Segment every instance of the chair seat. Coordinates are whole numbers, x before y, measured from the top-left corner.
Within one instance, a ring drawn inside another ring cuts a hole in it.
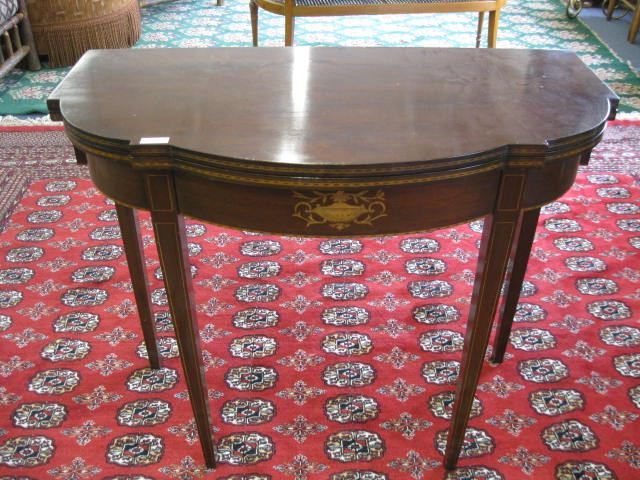
[[[18,9],[18,0],[0,0],[0,23],[4,23],[4,22],[12,17],[17,13]]]
[[[476,47],[480,46],[482,34],[482,27],[485,13],[489,13],[489,33],[487,39],[487,46],[493,49],[496,45],[497,33],[500,10],[507,0],[291,0],[292,4],[286,4],[287,0],[250,0],[250,7],[253,45],[258,46],[258,9],[262,8],[268,11],[285,17],[285,46],[293,46],[293,35],[296,17],[364,15],[441,13],[462,12],[477,12],[478,23],[476,38]]]

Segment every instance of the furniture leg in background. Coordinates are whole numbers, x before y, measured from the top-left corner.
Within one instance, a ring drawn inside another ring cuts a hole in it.
[[[480,46],[480,41],[485,11],[490,13],[489,25],[488,46],[492,48],[496,46],[499,12],[507,0],[405,0],[401,1],[371,0],[364,1],[358,0],[250,0],[253,45],[258,46],[257,6],[268,11],[285,17],[285,46],[293,46],[295,17],[305,17],[394,14],[431,14],[457,12],[475,12],[479,13],[476,41],[476,48]]]
[[[636,3],[635,5],[627,0],[608,0],[607,9],[607,15],[606,17],[608,21],[612,19],[615,10],[619,2],[622,3],[622,7],[634,11],[627,38],[630,43],[634,43],[638,32],[640,28],[640,4]],[[628,12],[624,12],[625,15]]]
[[[478,17],[477,31],[476,38],[476,48],[479,48],[481,43],[483,25],[484,21],[484,13],[486,12],[479,12]]]
[[[631,24],[627,38],[630,43],[634,43],[640,28],[640,4],[636,4],[634,11],[634,14],[632,18]]]
[[[294,9],[294,0],[284,0],[285,31],[285,46],[293,46],[294,32],[295,24]]]
[[[22,43],[30,47],[26,58],[27,64],[27,69],[32,71],[41,70],[41,65],[35,43],[26,5],[25,0],[19,0],[20,10],[24,16],[22,21],[19,25],[20,35],[22,38]]]
[[[258,46],[258,6],[255,1],[251,0],[249,3],[252,31],[252,42],[253,46]]]
[[[24,61],[28,70],[39,70],[41,66],[32,32],[31,25],[26,5],[25,0],[19,0],[15,3],[9,2],[9,8],[17,9],[11,16],[11,10],[8,11],[9,17],[0,16],[0,78],[8,73],[19,64]]]
[[[489,17],[488,45],[489,48],[496,48],[497,40],[498,27],[500,11],[499,10],[495,10],[490,12]]]

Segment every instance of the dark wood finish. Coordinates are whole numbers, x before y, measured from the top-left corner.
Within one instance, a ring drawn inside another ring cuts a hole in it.
[[[87,156],[85,152],[74,146],[74,152],[77,164],[82,165],[86,165],[87,163]]]
[[[215,464],[182,221],[183,215],[233,227],[286,234],[345,237],[399,233],[445,226],[487,216],[444,465],[451,469],[457,461],[510,255],[515,254],[507,305],[501,320],[501,336],[507,338],[527,259],[539,207],[569,190],[580,163],[599,141],[608,118],[613,118],[618,98],[571,53],[554,51],[446,49],[267,48],[259,49],[160,50],[92,52],[86,55],[48,99],[52,117],[64,120],[67,133],[77,148],[84,152],[96,187],[117,202],[151,211],[182,359],[207,466]],[[182,87],[191,78],[189,91]]]
[[[530,210],[521,212],[517,232],[517,239],[512,248],[510,260],[511,268],[507,278],[506,290],[494,341],[491,361],[497,364],[503,361],[521,291],[540,213],[540,207]]]
[[[476,275],[465,337],[463,352],[452,415],[452,423],[449,430],[445,456],[445,468],[450,469],[455,468],[464,438],[465,432],[480,374],[491,330],[492,320],[495,314],[503,278],[507,265],[510,247],[517,225],[517,212],[506,212],[502,211],[486,217],[483,232]]]
[[[193,296],[186,238],[183,217],[178,213],[175,191],[171,172],[159,171],[146,175],[147,190],[153,226],[168,299],[185,378],[203,452],[206,465],[210,468],[215,468],[214,443],[211,430],[211,419],[200,344],[200,338]]]
[[[139,232],[136,211],[124,205],[116,203],[116,209],[128,267],[132,281],[132,284],[146,348],[151,368],[158,369],[161,364],[156,337],[154,321],[150,298],[142,241]]]
[[[73,141],[91,146],[99,136],[97,147],[142,166],[145,160],[130,158],[131,148],[143,137],[170,137],[170,144],[154,146],[155,160],[170,157],[173,169],[187,166],[220,169],[243,176],[252,172],[262,176],[269,167],[271,175],[313,177],[327,174],[349,176],[358,165],[367,167],[373,177],[386,174],[391,166],[397,175],[455,168],[450,159],[459,159],[458,169],[508,160],[544,163],[552,159],[556,149],[564,154],[573,147],[588,150],[586,143],[596,139],[600,124],[592,119],[607,117],[613,95],[574,54],[568,51],[461,49],[379,48],[305,48],[287,49],[266,47],[258,49],[143,49],[88,52],[49,99],[51,112],[81,136]],[[211,93],[211,79],[215,79],[223,95]],[[161,77],[149,82],[149,71],[161,70]],[[65,97],[60,116],[58,98]],[[120,81],[130,82],[124,93]],[[366,178],[366,169],[354,174]],[[190,89],[179,88],[189,82]]]

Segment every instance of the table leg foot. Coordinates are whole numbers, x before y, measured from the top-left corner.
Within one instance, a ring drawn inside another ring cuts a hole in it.
[[[158,349],[149,291],[142,243],[139,231],[135,210],[124,205],[116,203],[116,210],[134,293],[144,339],[151,368],[157,369],[161,367],[161,362]]]

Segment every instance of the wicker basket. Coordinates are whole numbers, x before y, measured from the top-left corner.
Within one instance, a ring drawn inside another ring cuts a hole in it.
[[[138,0],[27,0],[28,9],[31,20],[33,32],[39,52],[49,56],[49,63],[51,67],[73,65],[83,53],[90,49],[119,48],[131,47],[139,39],[141,32],[141,21]]]

